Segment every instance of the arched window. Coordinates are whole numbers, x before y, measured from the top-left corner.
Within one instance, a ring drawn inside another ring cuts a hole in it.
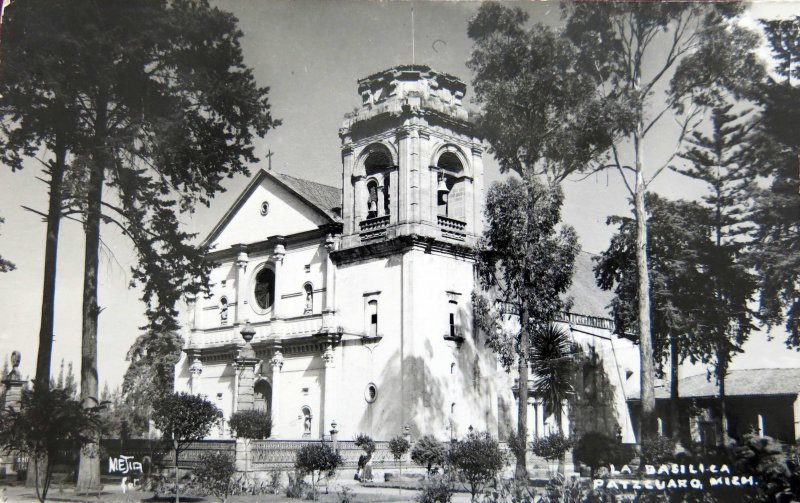
[[[311,283],[307,283],[304,285],[305,303],[304,314],[311,314],[313,311],[313,287]]]
[[[273,305],[275,296],[275,274],[273,270],[268,268],[264,268],[256,275],[254,292],[257,305],[262,309],[268,309]]]
[[[465,214],[464,171],[463,165],[456,154],[448,151],[443,153],[438,159],[437,166],[440,171],[439,188],[446,188],[446,190],[437,190],[438,204],[438,214],[444,216],[460,220],[465,220]]]
[[[368,319],[369,323],[368,330],[368,335],[371,337],[377,337],[378,333],[378,304],[377,300],[370,300],[368,303]]]
[[[266,412],[268,414],[270,413],[271,405],[271,398],[272,392],[270,384],[265,380],[262,379],[257,382],[254,387],[254,409],[260,411]]]

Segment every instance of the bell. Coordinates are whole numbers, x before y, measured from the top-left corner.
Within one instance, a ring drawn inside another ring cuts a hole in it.
[[[448,193],[449,193],[449,189],[447,187],[444,177],[441,177],[438,184],[437,191],[439,195],[444,195]]]

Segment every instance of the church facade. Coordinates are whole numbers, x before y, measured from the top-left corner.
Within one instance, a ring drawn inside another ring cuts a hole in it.
[[[481,230],[484,192],[483,149],[462,103],[467,86],[455,77],[419,65],[396,67],[358,81],[362,106],[346,116],[341,131],[342,188],[332,187],[272,171],[260,170],[206,240],[215,264],[212,294],[188,305],[184,354],[176,369],[176,390],[205,395],[229,416],[238,409],[255,407],[268,411],[273,419],[273,439],[326,439],[334,425],[342,439],[364,433],[383,441],[408,431],[414,437],[429,433],[443,439],[464,436],[471,428],[502,436],[516,415],[514,378],[500,367],[474,322],[470,295],[476,287],[473,252]],[[615,340],[603,315],[604,305],[592,312],[565,313],[563,323],[609,379],[603,406],[608,413],[601,426],[588,426],[604,414],[577,406],[564,418],[566,429],[601,428],[631,441],[633,433],[625,401],[628,382],[638,381],[638,366],[630,348],[615,350],[625,340]],[[553,417],[543,413],[534,395],[528,398],[532,436],[554,430]],[[224,423],[213,436],[228,437]]]

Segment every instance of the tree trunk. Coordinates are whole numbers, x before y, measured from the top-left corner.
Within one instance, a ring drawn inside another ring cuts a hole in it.
[[[97,339],[99,308],[97,300],[102,190],[104,182],[104,170],[109,164],[105,141],[105,110],[102,99],[97,114],[95,130],[95,151],[92,159],[85,219],[85,254],[82,317],[81,376],[81,400],[85,408],[98,406]],[[91,440],[81,448],[76,492],[83,492],[96,488],[100,483],[99,437],[98,432],[91,432]]]
[[[520,342],[519,365],[518,396],[518,417],[517,432],[519,444],[516,454],[516,460],[515,479],[518,484],[527,484],[527,468],[526,464],[527,444],[527,408],[529,364],[528,360],[529,346],[529,336],[527,328],[528,316],[527,310],[521,304],[520,309],[521,337]]]
[[[43,287],[37,362],[35,378],[35,387],[43,389],[49,387],[54,320],[54,305],[56,281],[58,239],[61,217],[62,191],[67,150],[58,134],[56,135],[55,159],[50,166],[50,194],[47,218]]]
[[[174,440],[175,464],[175,503],[180,503],[179,494],[179,477],[178,458],[179,460],[178,442]]]
[[[727,372],[727,358],[721,354],[718,357],[718,364],[720,367],[717,371],[717,375],[719,390],[719,428],[720,434],[719,445],[723,446],[727,445],[728,439],[727,417],[726,408],[726,401],[725,380]]]
[[[675,439],[679,439],[680,433],[679,387],[679,344],[674,336],[669,336],[670,344],[670,434]]]
[[[637,225],[636,246],[637,269],[639,281],[638,298],[639,302],[638,311],[641,374],[640,379],[641,399],[640,440],[650,439],[655,436],[656,427],[655,416],[654,367],[650,315],[650,287],[647,251],[647,214],[645,206],[645,195],[646,189],[643,170],[643,148],[642,143],[643,127],[640,121],[634,136],[634,147],[636,156],[635,211]]]

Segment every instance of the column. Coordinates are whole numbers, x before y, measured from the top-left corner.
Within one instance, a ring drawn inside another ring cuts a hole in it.
[[[247,316],[246,315],[245,306],[247,303],[246,297],[247,295],[245,281],[246,283],[246,270],[249,257],[246,252],[242,251],[238,255],[235,264],[237,269],[236,272],[236,305],[234,323],[236,325],[244,322]]]
[[[410,178],[409,173],[411,161],[410,154],[410,131],[406,128],[398,130],[398,175],[397,186],[398,190],[397,207],[397,220],[400,222],[408,223],[410,219],[409,211],[410,205],[410,195],[409,191],[410,185]]]
[[[343,176],[343,198],[342,205],[343,231],[344,235],[349,235],[354,233],[354,217],[355,219],[354,193],[352,181],[353,167],[353,150],[351,145],[343,145],[342,150]]]
[[[197,298],[194,296],[187,298],[187,322],[189,330],[195,330],[197,323]]]
[[[409,219],[415,223],[420,221],[421,212],[420,209],[420,186],[421,182],[420,169],[420,136],[418,128],[413,128],[410,133],[409,172],[410,191],[409,194],[410,210]]]
[[[284,244],[282,242],[278,242],[274,247],[273,252],[273,261],[275,276],[275,297],[272,309],[272,319],[284,317],[284,310],[281,305],[281,296],[284,292],[285,279],[283,272],[283,264],[285,253],[286,253]],[[283,239],[280,235],[279,238]]]
[[[335,355],[334,348],[330,343],[322,354],[323,366],[324,364],[323,375],[323,412],[321,419],[320,437],[324,438],[325,425],[333,423],[336,418],[336,409],[335,411],[336,398]]]
[[[476,139],[476,143],[471,147],[472,155],[472,176],[473,180],[472,187],[472,220],[468,222],[467,231],[479,236],[483,231],[483,220],[484,216],[483,212],[484,194],[484,171],[482,157],[483,150],[478,139]]]
[[[272,390],[271,403],[272,425],[272,433],[271,438],[280,438],[283,428],[281,413],[279,396],[282,391],[281,384],[281,371],[284,361],[284,359],[280,349],[277,349],[273,357],[270,361],[270,365],[272,372]],[[285,412],[282,417],[286,417]]]
[[[326,252],[325,269],[325,288],[323,312],[323,328],[327,328],[331,330],[335,329],[333,321],[333,317],[335,310],[335,267],[331,258],[331,252],[335,250],[336,242],[332,235],[329,234],[326,238],[325,245]]]
[[[396,224],[398,220],[399,202],[399,196],[400,192],[398,187],[399,183],[398,175],[399,167],[391,170],[389,174],[390,198],[390,213],[389,224],[391,225]]]
[[[377,187],[377,215],[382,216],[386,214],[385,209],[385,202],[384,187],[383,183]]]
[[[358,234],[360,230],[360,222],[366,219],[367,203],[366,185],[364,176],[354,176],[353,184],[354,184],[353,190],[354,208],[353,234]]]

